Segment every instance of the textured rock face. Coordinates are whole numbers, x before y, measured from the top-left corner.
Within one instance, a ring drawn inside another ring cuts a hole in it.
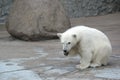
[[[0,23],[4,23],[5,21],[6,16],[9,14],[9,10],[11,3],[12,5],[13,0],[0,0]]]
[[[65,31],[67,29],[70,27],[70,22],[68,18],[65,14],[65,12],[63,8],[59,2],[60,1],[54,0],[15,0],[9,14],[6,25],[7,29],[8,32],[13,36],[20,39],[25,40],[33,40],[50,39],[57,38],[56,33]]]
[[[10,6],[12,4],[13,0],[0,0],[0,17],[2,17],[6,15],[8,15]]]
[[[120,11],[120,0],[61,0],[61,1],[64,5],[65,8],[67,12],[70,17],[76,17],[91,16],[102,15],[115,12]]]
[[[63,4],[66,10],[66,11],[70,17],[76,17],[91,16],[98,15],[102,15],[106,14],[120,11],[120,0],[60,0]],[[0,0],[0,17],[5,16],[7,14],[8,14],[9,7],[10,5],[14,0]]]
[[[58,0],[62,2],[66,10],[66,11],[70,17],[78,17],[89,16],[102,15],[106,14],[120,11],[120,0]],[[7,14],[8,14],[9,7],[10,5],[14,0],[0,0],[0,17],[5,16]]]

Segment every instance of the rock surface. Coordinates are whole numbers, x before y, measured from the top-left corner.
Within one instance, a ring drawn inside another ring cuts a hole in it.
[[[56,33],[65,31],[67,29],[70,27],[70,22],[68,18],[65,14],[65,12],[62,6],[59,2],[58,0],[15,0],[15,2],[14,2],[7,20],[7,24],[6,27],[7,27],[7,31],[14,37],[24,40],[35,40],[50,39],[57,38]]]
[[[120,3],[120,0],[58,0],[61,1],[63,3],[64,7],[65,8],[67,13],[68,13],[69,17],[78,17],[89,16],[102,15],[116,12],[120,11],[120,5],[119,7]],[[7,13],[8,15],[9,9],[9,8],[11,4],[14,0],[0,0],[0,17],[5,16]]]
[[[63,4],[65,9],[66,9],[67,14],[68,12],[69,17],[78,17],[89,16],[102,15],[116,12],[120,11],[120,5],[119,7],[120,3],[120,0],[60,0]],[[0,0],[0,17],[2,17],[9,13],[9,8],[11,4],[14,0]]]
[[[10,7],[14,0],[0,0],[0,22],[4,22],[2,21],[6,22],[4,21],[6,17],[9,13],[9,11]]]
[[[120,0],[61,0],[62,4],[63,3],[67,13],[68,13],[69,17],[75,18],[87,16],[90,16],[103,15],[116,12],[120,11]]]

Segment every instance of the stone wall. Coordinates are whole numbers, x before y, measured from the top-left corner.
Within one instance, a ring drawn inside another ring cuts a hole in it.
[[[112,13],[120,11],[120,0],[60,0],[62,3],[69,17],[74,17],[74,18],[78,17],[89,16],[104,15],[105,14]],[[5,16],[9,13],[9,9],[11,4],[13,1],[14,0],[0,0],[0,18]]]
[[[13,0],[0,0],[0,17],[7,15],[9,13],[9,9],[11,4]]]
[[[8,16],[10,5],[12,4],[13,0],[0,0],[0,22],[3,22],[5,17],[6,17],[7,14]]]
[[[91,16],[102,15],[116,12],[120,11],[120,0],[61,0],[62,4],[63,3],[65,8],[67,12],[70,17],[76,17]]]

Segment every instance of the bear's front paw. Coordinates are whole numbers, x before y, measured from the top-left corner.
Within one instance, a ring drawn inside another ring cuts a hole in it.
[[[77,70],[78,69],[82,69],[81,70],[85,69],[89,67],[89,65],[85,65],[79,64],[80,65],[76,65]]]

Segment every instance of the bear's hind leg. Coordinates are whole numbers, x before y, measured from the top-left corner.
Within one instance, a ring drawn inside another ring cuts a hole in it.
[[[105,57],[101,58],[98,56],[100,58],[95,57],[97,58],[90,64],[90,67],[94,67],[93,68],[101,66],[106,66],[108,62],[108,57],[104,56]]]
[[[109,48],[105,47],[103,47],[100,49],[99,50],[96,55],[91,64],[90,67],[98,67],[103,65],[107,65],[109,54],[110,53]]]
[[[101,64],[104,66],[105,66],[109,63],[108,62],[109,55],[107,55],[101,60]]]

